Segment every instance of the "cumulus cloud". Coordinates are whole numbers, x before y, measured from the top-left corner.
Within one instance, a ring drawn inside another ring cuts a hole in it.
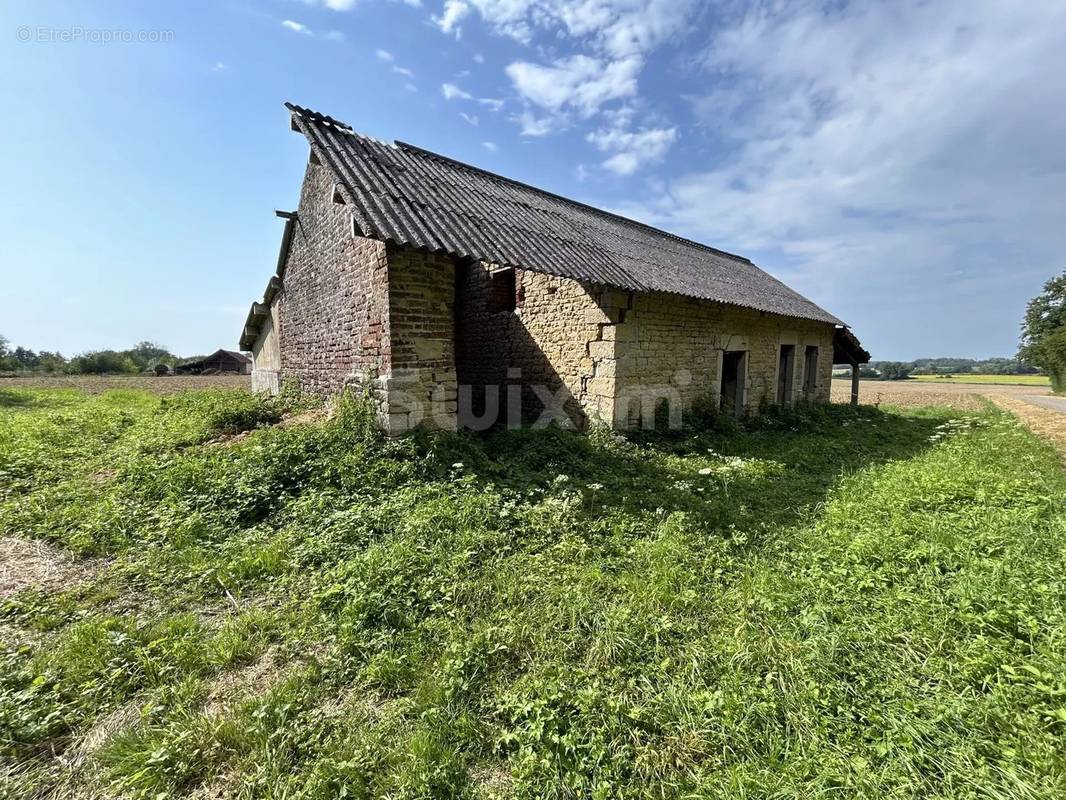
[[[498,146],[494,142],[490,141],[483,141],[482,144],[483,147],[490,152],[495,153],[498,151]]]
[[[445,83],[441,85],[441,91],[446,100],[469,100],[473,99],[472,95],[453,84],[449,83]]]
[[[395,59],[392,53],[384,49],[377,49],[375,53],[378,59],[385,62],[391,62]]]
[[[504,101],[501,99],[484,97],[478,99],[478,103],[485,106],[494,112],[498,112],[504,107]]]
[[[551,112],[558,112],[571,109],[588,118],[606,101],[635,96],[640,62],[636,59],[625,59],[608,63],[581,54],[555,61],[548,66],[527,62],[516,62],[509,65],[506,71],[516,91],[527,101]]]
[[[550,117],[538,117],[529,111],[525,110],[512,116],[512,120],[518,124],[522,135],[533,137],[544,136],[553,132],[561,125],[565,123],[556,118]]]
[[[941,330],[938,349],[976,355],[970,342],[991,326],[1013,331],[1025,300],[1060,263],[1066,239],[1066,156],[1061,146],[1066,131],[1066,8],[1048,0],[1005,6],[993,0],[935,3],[906,0],[892,4],[753,6],[717,28],[700,60],[714,89],[693,101],[717,154],[715,165],[670,180],[655,200],[629,211],[705,240],[771,258],[797,287],[818,297],[840,315],[878,332],[868,344],[894,347],[884,357],[918,355],[929,327],[900,330],[897,304],[926,309]],[[946,324],[945,297],[968,307]],[[966,264],[966,275],[946,284],[945,273]]]
[[[676,127],[651,129],[634,132],[622,129],[604,129],[588,134],[587,140],[603,152],[613,154],[602,163],[605,168],[619,175],[631,175],[644,165],[662,158],[677,139],[678,133]]]
[[[470,6],[463,0],[446,0],[441,15],[433,17],[433,21],[444,34],[454,34],[458,37],[462,34],[459,24],[470,12]]]
[[[412,77],[414,74],[412,70],[408,68],[397,65],[393,65],[391,69],[394,73],[402,75],[406,77]]]

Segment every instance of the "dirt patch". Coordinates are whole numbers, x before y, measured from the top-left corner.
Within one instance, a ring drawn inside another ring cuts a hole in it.
[[[998,406],[1014,414],[1035,433],[1051,441],[1059,451],[1066,463],[1066,414],[1061,412],[1031,404],[1017,397],[1002,395],[996,395],[989,398]]]
[[[43,542],[15,537],[0,537],[0,600],[6,599],[25,589],[32,588],[47,591],[57,591],[70,588],[89,579],[99,566],[95,563],[75,560],[70,554]]]
[[[331,415],[329,409],[322,407],[317,407],[296,413],[284,415],[278,424],[278,427],[286,428],[298,425],[309,424],[314,424],[328,419]]]
[[[118,731],[136,725],[140,720],[140,710],[136,703],[130,702],[97,720],[89,730],[77,739],[64,755],[63,759],[67,765],[73,769],[79,769],[88,758],[99,750]]]
[[[512,787],[513,781],[510,771],[501,765],[492,765],[488,766],[477,766],[470,770],[469,779],[475,797],[482,798],[503,798],[512,796]]]
[[[220,716],[251,695],[263,693],[277,682],[294,665],[279,660],[275,649],[268,649],[252,664],[222,673],[212,683],[203,712],[208,716]]]
[[[1033,386],[955,383],[950,384],[914,381],[874,381],[862,380],[859,387],[860,403],[866,405],[888,405],[906,407],[943,406],[970,411],[981,411],[985,406],[982,398],[1015,397],[1022,395],[1047,394],[1050,390],[1045,387]],[[851,380],[837,380],[832,381],[831,398],[833,402],[850,403]]]

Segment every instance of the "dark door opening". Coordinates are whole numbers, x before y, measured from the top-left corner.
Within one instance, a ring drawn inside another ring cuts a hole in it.
[[[723,413],[735,416],[740,416],[743,410],[743,398],[745,367],[745,351],[726,351],[723,355],[721,382],[720,409]]]
[[[792,405],[793,395],[792,391],[794,375],[795,345],[781,345],[779,359],[778,380],[777,401],[780,406],[785,407]]]
[[[813,398],[816,392],[818,364],[818,346],[807,346],[805,353],[803,393],[804,400],[809,400]]]

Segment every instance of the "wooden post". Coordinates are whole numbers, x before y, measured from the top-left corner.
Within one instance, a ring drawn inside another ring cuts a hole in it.
[[[851,394],[851,404],[853,407],[857,407],[859,400],[859,377],[860,369],[859,364],[852,362],[852,369]]]

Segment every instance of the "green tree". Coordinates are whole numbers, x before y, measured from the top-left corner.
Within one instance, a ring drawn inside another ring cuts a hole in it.
[[[1024,361],[1040,368],[1048,374],[1055,392],[1060,393],[1066,391],[1066,270],[1060,275],[1051,279],[1044,285],[1043,292],[1029,302],[1023,322],[1019,358]]]

